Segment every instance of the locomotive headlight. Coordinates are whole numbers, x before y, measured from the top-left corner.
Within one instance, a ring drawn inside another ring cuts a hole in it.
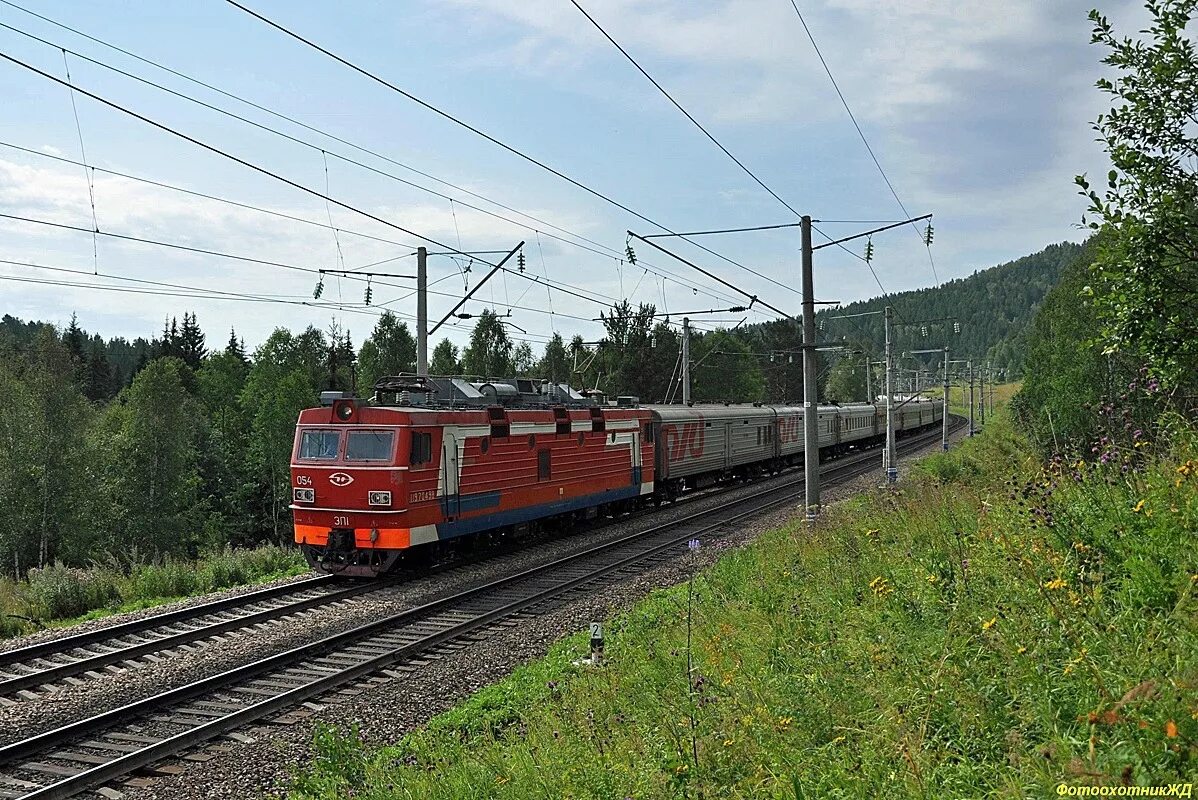
[[[334,403],[334,414],[340,421],[345,422],[349,421],[353,417],[354,411],[354,405],[352,401],[338,401]]]
[[[370,491],[368,494],[368,504],[371,506],[391,506],[391,491]]]
[[[310,503],[315,501],[315,496],[314,489],[310,488],[293,488],[293,498],[295,502],[301,502]]]

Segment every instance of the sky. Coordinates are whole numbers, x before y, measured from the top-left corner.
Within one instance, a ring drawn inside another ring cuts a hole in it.
[[[65,325],[74,313],[83,327],[106,337],[154,336],[167,318],[195,312],[212,345],[221,346],[233,328],[252,351],[273,329],[341,326],[360,345],[384,308],[412,323],[417,305],[410,277],[374,277],[368,306],[363,278],[325,275],[320,300],[313,299],[321,268],[414,275],[414,249],[507,252],[523,241],[523,273],[495,275],[460,311],[505,313],[511,334],[539,351],[552,332],[601,339],[600,311],[622,297],[713,327],[778,317],[760,304],[741,314],[720,311],[748,301],[676,259],[633,241],[637,264],[625,261],[627,233],[675,232],[796,223],[792,208],[817,220],[816,244],[911,216],[934,213],[933,266],[919,232],[910,225],[873,236],[873,262],[863,263],[864,240],[815,252],[816,299],[839,303],[933,285],[1040,250],[1049,243],[1084,238],[1075,174],[1105,174],[1108,165],[1090,125],[1110,103],[1094,86],[1103,53],[1089,42],[1088,5],[1080,3],[810,0],[797,5],[902,206],[895,199],[837,95],[790,0],[579,0],[581,4],[671,95],[784,202],[774,198],[704,136],[567,0],[243,1],[250,8],[640,215],[635,215],[546,171],[222,1],[192,0],[150,4],[116,0],[0,0],[0,53],[72,84],[78,91],[0,58],[0,313]],[[708,252],[677,238],[654,241],[772,306],[799,315],[799,230],[785,229],[701,237]],[[501,255],[429,256],[429,315],[435,324]],[[1136,3],[1112,2],[1103,8],[1122,32],[1135,32],[1145,15]],[[82,89],[237,158],[241,163],[85,96]],[[452,319],[431,338],[467,342],[472,321]],[[281,178],[350,206],[354,211],[288,184]]]

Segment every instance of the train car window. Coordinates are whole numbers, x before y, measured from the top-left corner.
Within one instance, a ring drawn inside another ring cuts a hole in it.
[[[394,436],[393,431],[351,431],[347,433],[345,457],[346,461],[388,461],[392,459]]]
[[[411,466],[417,466],[432,462],[432,453],[431,434],[427,433],[413,432],[411,438],[411,446],[409,462]]]
[[[762,431],[761,427],[757,427],[756,432],[757,436],[757,440],[756,444],[759,446],[762,445]]]
[[[654,443],[654,427],[652,423],[646,423],[644,430],[645,441],[650,444]]]
[[[551,451],[548,449],[543,449],[538,452],[538,479],[542,481],[550,480],[551,476]]]
[[[340,432],[327,430],[305,430],[302,435],[298,455],[298,459],[311,460],[328,460],[337,459],[340,441]]]

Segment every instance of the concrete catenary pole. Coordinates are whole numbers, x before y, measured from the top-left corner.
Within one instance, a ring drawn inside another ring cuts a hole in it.
[[[986,422],[986,391],[985,387],[987,374],[989,368],[988,364],[979,370],[979,401],[980,422],[984,429]]]
[[[819,514],[820,500],[816,347],[816,329],[814,315],[813,258],[811,217],[801,216],[801,243],[803,355],[804,463],[806,518],[809,523],[814,523]]]
[[[969,436],[971,437],[975,434],[974,419],[974,377],[973,373],[972,360],[968,360],[967,365],[969,388]]]
[[[874,396],[872,390],[871,372],[872,366],[868,353],[865,358],[865,372],[867,396],[866,402],[870,403],[874,403]]]
[[[684,317],[682,323],[682,352],[681,356],[682,392],[682,401],[685,406],[691,405],[691,384],[690,337],[690,328],[689,319]]]
[[[949,382],[949,347],[944,347],[944,373],[943,378],[944,400],[944,406],[942,410],[942,450],[946,452],[949,448],[948,435],[948,421],[949,415],[948,411],[950,383]]]
[[[897,481],[897,466],[895,452],[895,437],[893,413],[893,357],[891,337],[891,328],[892,310],[891,306],[886,306],[884,313],[885,351],[885,382],[886,404],[886,439],[883,460],[887,475],[887,482],[892,484]]]
[[[428,252],[426,247],[420,246],[417,251],[417,376],[428,377],[428,343],[427,278],[427,258]]]

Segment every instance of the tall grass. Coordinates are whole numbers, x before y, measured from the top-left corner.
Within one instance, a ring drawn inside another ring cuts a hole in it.
[[[1192,779],[1198,764],[1198,562],[1198,452],[1189,433],[1155,458],[1138,451],[1133,469],[1054,462],[1042,468],[1028,457],[1028,447],[1000,418],[980,437],[926,463],[901,487],[833,507],[814,533],[798,525],[770,533],[696,576],[688,646],[688,586],[657,592],[608,625],[607,664],[597,669],[572,666],[587,646],[581,633],[388,748],[366,752],[353,734],[323,728],[316,743],[319,760],[295,778],[293,797],[435,798],[648,797],[795,798],[1054,796],[1060,784],[1157,785]]]
[[[145,559],[134,553],[127,558],[132,564],[122,564],[110,557],[106,563],[80,568],[56,564],[30,570],[24,582],[0,578],[0,636],[12,636],[58,622],[158,604],[170,600],[304,572],[307,568],[304,558],[293,548],[268,545],[251,549],[225,549],[191,561],[172,559]]]

